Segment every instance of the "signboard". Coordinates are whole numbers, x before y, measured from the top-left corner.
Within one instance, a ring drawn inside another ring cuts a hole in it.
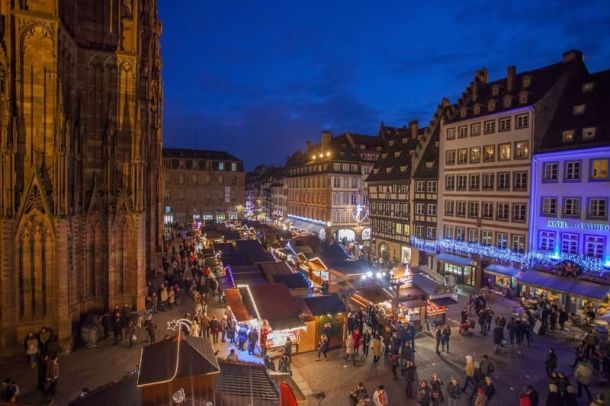
[[[610,224],[596,223],[572,222],[565,221],[561,220],[548,220],[546,226],[546,227],[551,228],[557,228],[561,229],[576,228],[584,230],[595,231],[610,231]]]

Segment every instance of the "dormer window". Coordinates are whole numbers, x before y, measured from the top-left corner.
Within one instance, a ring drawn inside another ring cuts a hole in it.
[[[406,172],[407,168],[407,166],[400,166],[400,171],[402,172]]]
[[[465,118],[467,114],[467,110],[466,107],[462,107],[460,110],[460,116],[461,118]]]
[[[500,91],[499,85],[495,84],[492,87],[492,95],[497,96],[499,93],[499,89]]]
[[[366,147],[365,145],[361,144],[360,147],[360,149],[364,150]]]
[[[402,154],[400,153],[402,152],[398,151],[394,153],[394,157],[397,158]]]
[[[593,91],[594,87],[594,82],[589,82],[582,85],[582,93],[587,93]]]
[[[394,140],[390,140],[388,143],[390,147],[394,145]]]
[[[575,115],[579,115],[584,113],[585,111],[585,104],[581,104],[579,105],[575,105],[573,109],[573,114]]]
[[[387,157],[387,153],[383,153],[382,155],[382,159],[385,159]]]
[[[408,139],[409,138],[406,137],[402,138],[402,142],[403,144],[407,144],[408,143]]]
[[[531,84],[531,77],[527,76],[524,76],[522,79],[522,88],[528,88]]]
[[[574,131],[570,130],[568,131],[564,131],[562,134],[562,140],[564,143],[567,142],[572,142],[574,139]]]
[[[475,104],[474,107],[473,111],[475,115],[481,114],[480,113],[480,104]]]
[[[582,131],[582,136],[583,140],[590,140],[594,138],[596,134],[596,129],[595,127],[592,127],[588,128],[584,128]]]
[[[379,172],[379,168],[374,168],[373,170],[374,174],[378,174]]]
[[[528,102],[528,92],[524,92],[526,91],[519,93],[519,100],[520,104],[527,104]]]
[[[492,112],[495,111],[496,103],[496,101],[494,100],[489,100],[488,105],[488,111]]]
[[[512,103],[512,97],[510,95],[506,95],[503,100],[503,104],[504,108],[510,108]]]

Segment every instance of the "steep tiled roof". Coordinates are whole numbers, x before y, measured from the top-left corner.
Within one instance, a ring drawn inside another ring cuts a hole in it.
[[[541,142],[537,147],[535,152],[556,151],[554,150],[586,148],[610,145],[610,69],[593,74],[584,74],[576,76],[571,80],[561,98],[552,121]],[[583,129],[595,128],[595,134],[592,138],[583,137]],[[563,142],[563,131],[573,131],[573,140]],[[575,114],[575,106],[584,106],[584,112]]]
[[[301,299],[305,304],[311,314],[315,316],[339,313],[345,311],[345,306],[343,302],[336,293],[332,293],[334,294],[310,296]]]
[[[377,148],[381,148],[383,144],[383,140],[379,137],[352,133],[345,133],[332,138],[328,146],[324,147],[321,143],[311,144],[306,151],[298,151],[292,154],[288,159],[286,165],[287,167],[301,165],[310,162],[332,162],[336,161],[343,162],[361,162],[360,153],[370,151],[377,151]],[[320,161],[316,161],[311,158],[315,155]],[[330,157],[326,154],[330,152]]]
[[[170,158],[174,157],[179,158],[207,159],[219,160],[232,161],[242,161],[229,153],[225,151],[203,150],[194,149],[176,148],[163,148],[163,157]]]
[[[507,71],[507,77],[491,82],[487,82],[487,70],[478,71],[474,79],[466,89],[455,105],[455,109],[446,122],[451,123],[475,117],[480,117],[490,114],[496,114],[500,112],[534,104],[542,98],[568,69],[574,64],[583,65],[582,54],[578,51],[570,51],[564,54],[564,61],[536,69],[519,73],[513,71],[512,89],[508,89],[509,81],[508,72],[515,67],[510,67]],[[495,108],[491,112],[488,107],[491,100],[495,100]],[[522,103],[518,97],[524,92],[527,96],[526,101]],[[511,104],[505,107],[504,102],[505,97],[511,98]],[[462,108],[466,108],[466,117],[460,115]],[[480,110],[478,114],[474,114],[475,105],[478,105]],[[494,88],[498,90],[494,95]],[[476,93],[476,100],[472,95]]]

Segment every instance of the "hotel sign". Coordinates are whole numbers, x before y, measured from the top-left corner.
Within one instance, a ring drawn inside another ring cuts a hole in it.
[[[575,228],[591,231],[610,231],[610,224],[594,223],[572,222],[563,221],[559,220],[548,220],[546,226],[549,228],[558,228],[562,229]]]

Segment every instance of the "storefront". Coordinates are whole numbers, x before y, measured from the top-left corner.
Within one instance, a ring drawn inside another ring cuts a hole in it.
[[[463,257],[446,253],[442,253],[435,256],[435,258],[439,263],[439,272],[446,276],[454,276],[457,283],[475,287],[476,281],[476,273],[477,267],[476,262],[468,258]]]
[[[484,270],[484,285],[488,288],[504,296],[516,296],[518,292],[516,275],[521,271],[520,269],[504,265],[496,264],[488,265]]]

